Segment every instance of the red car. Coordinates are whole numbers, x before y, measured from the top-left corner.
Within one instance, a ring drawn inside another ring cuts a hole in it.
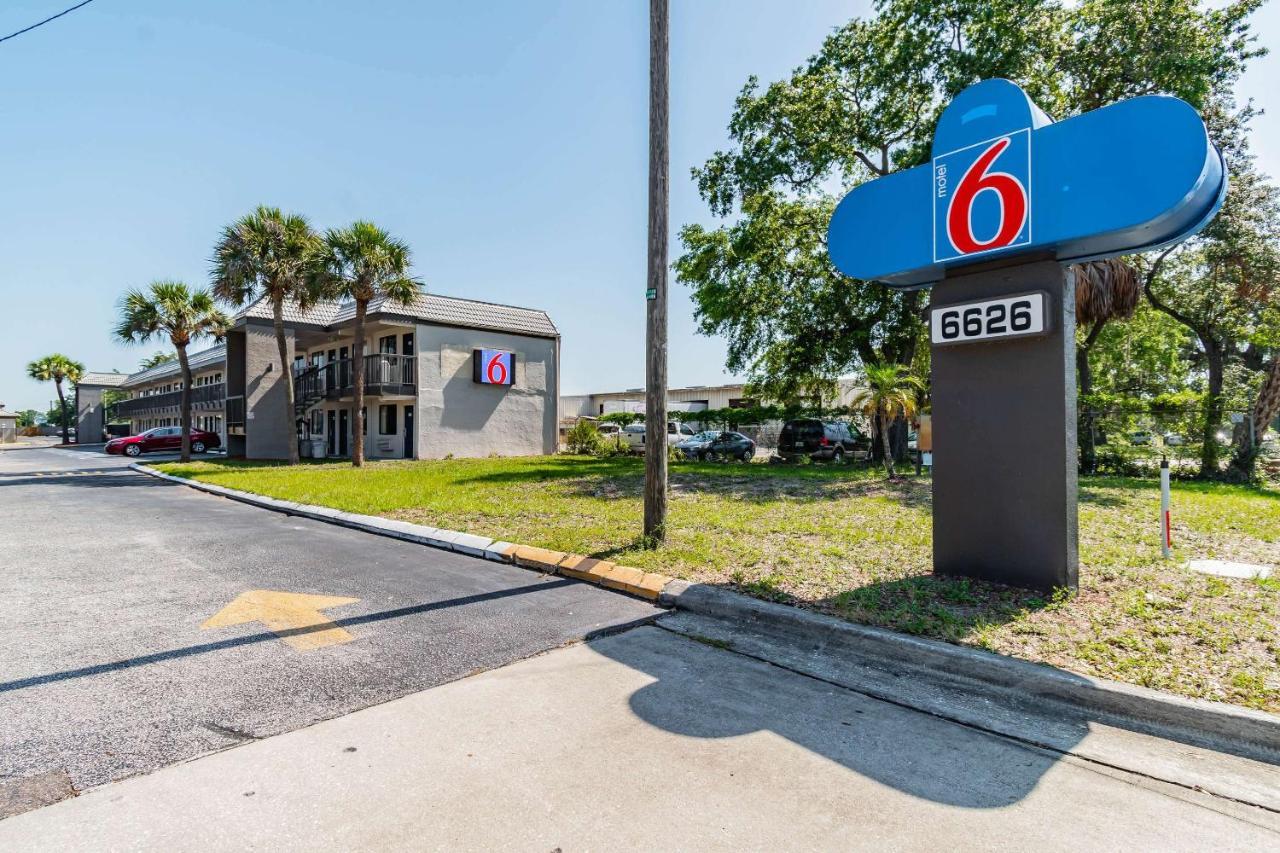
[[[182,432],[180,427],[161,427],[152,429],[139,435],[113,439],[106,444],[105,451],[110,454],[123,454],[134,458],[144,452],[159,451],[181,451]],[[204,453],[206,450],[220,446],[220,438],[218,434],[192,428],[190,450],[195,453]]]

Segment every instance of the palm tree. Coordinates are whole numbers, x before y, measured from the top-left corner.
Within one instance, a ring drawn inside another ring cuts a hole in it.
[[[181,462],[190,461],[191,396],[192,378],[186,349],[193,340],[207,336],[219,340],[225,336],[230,321],[216,306],[212,293],[207,290],[193,290],[181,281],[155,281],[144,290],[136,289],[127,292],[120,302],[120,317],[115,332],[116,337],[125,343],[140,343],[165,336],[175,349],[182,373],[181,406]]]
[[[889,440],[889,426],[898,415],[908,419],[918,410],[917,395],[924,387],[923,382],[902,365],[887,363],[872,363],[865,366],[865,386],[854,395],[851,405],[878,422],[883,446],[886,450],[883,455],[887,478],[893,479],[895,474]]]
[[[1084,471],[1094,471],[1096,457],[1094,429],[1095,416],[1088,399],[1092,389],[1092,377],[1089,359],[1091,351],[1107,321],[1127,319],[1133,315],[1141,298],[1142,288],[1138,275],[1132,266],[1118,258],[1072,265],[1076,280],[1075,291],[1076,322],[1080,328],[1089,330],[1076,349],[1078,393],[1085,400],[1080,427],[1081,463]]]
[[[233,305],[240,306],[264,297],[270,300],[281,369],[285,384],[286,428],[290,431],[286,437],[290,463],[297,463],[299,456],[293,430],[296,419],[294,385],[289,363],[289,347],[284,325],[283,306],[287,300],[303,298],[310,271],[322,246],[320,239],[305,217],[297,214],[283,214],[279,208],[261,206],[224,229],[214,251],[212,278],[214,296]]]
[[[79,382],[85,371],[84,365],[60,353],[54,353],[28,364],[27,371],[30,378],[43,382],[50,381],[54,382],[59,402],[59,411],[62,430],[62,444],[69,444],[68,423],[65,398],[62,386],[64,380],[73,383]]]
[[[346,228],[327,230],[321,262],[316,266],[305,302],[321,299],[346,298],[355,302],[355,323],[353,349],[354,383],[354,427],[353,466],[360,467],[364,461],[364,424],[360,414],[364,406],[364,381],[363,354],[365,339],[365,319],[370,301],[379,297],[402,305],[411,303],[422,291],[422,284],[409,276],[410,251],[407,245],[373,223],[359,220]]]
[[[158,351],[153,354],[140,360],[139,366],[141,370],[148,370],[170,362],[177,359],[177,354],[163,351]]]

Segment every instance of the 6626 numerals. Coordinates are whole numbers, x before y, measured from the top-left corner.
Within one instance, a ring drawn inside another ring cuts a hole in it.
[[[947,343],[1036,334],[1045,331],[1043,294],[1027,295],[932,309],[932,338],[935,343]]]

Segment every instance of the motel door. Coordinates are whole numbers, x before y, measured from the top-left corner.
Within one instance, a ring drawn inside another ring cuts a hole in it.
[[[327,432],[326,436],[327,446],[327,455],[332,456],[336,455],[337,451],[337,439],[336,416],[335,410],[329,409],[326,413],[326,424]]]
[[[338,456],[345,456],[349,455],[350,430],[349,413],[346,408],[338,410]]]
[[[407,405],[403,407],[404,416],[403,419],[403,456],[406,458],[413,458],[414,453],[413,449],[414,437],[414,405]]]

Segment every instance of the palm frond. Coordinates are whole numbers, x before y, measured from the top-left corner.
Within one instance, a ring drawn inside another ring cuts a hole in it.
[[[1075,302],[1077,323],[1083,326],[1131,317],[1136,309],[1141,296],[1141,288],[1137,273],[1132,266],[1119,259],[1108,259],[1072,265],[1076,278]]]
[[[408,245],[371,222],[357,221],[344,228],[329,229],[325,235],[326,246],[320,266],[323,272],[316,275],[332,298],[343,297],[366,301],[382,296],[395,303],[408,304],[422,292],[423,284],[409,275],[411,253]]]

